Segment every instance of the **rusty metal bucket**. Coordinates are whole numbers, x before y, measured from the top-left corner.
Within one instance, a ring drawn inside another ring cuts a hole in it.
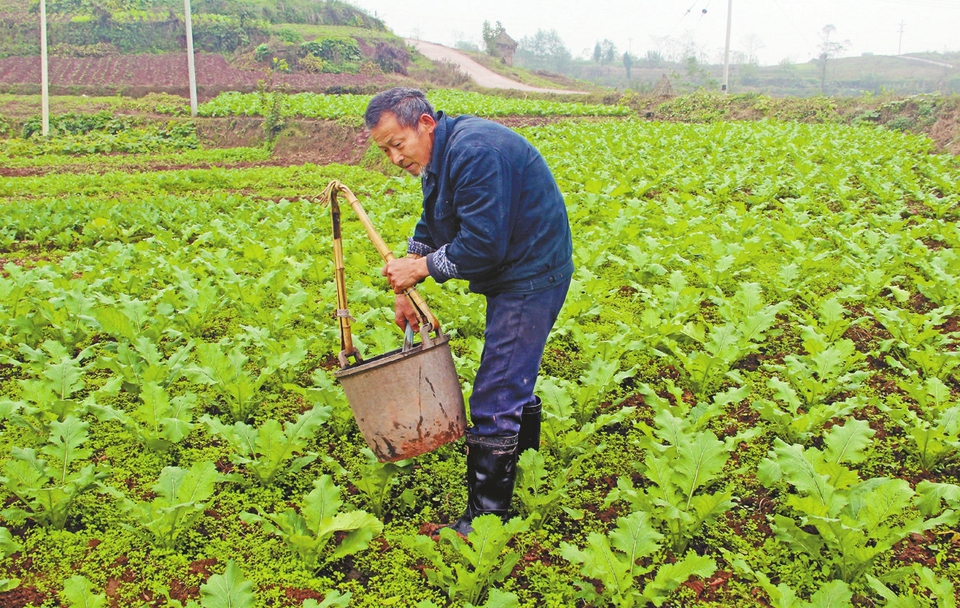
[[[381,462],[402,460],[433,450],[462,436],[466,428],[465,407],[461,388],[446,335],[441,332],[439,322],[413,287],[404,292],[417,313],[421,328],[421,343],[414,346],[412,331],[408,328],[403,348],[364,361],[353,344],[350,315],[348,311],[340,225],[340,210],[337,200],[337,192],[342,192],[364,226],[371,241],[385,261],[393,260],[393,254],[373,226],[356,197],[339,181],[333,180],[325,190],[320,201],[330,204],[334,239],[335,280],[337,291],[337,317],[340,328],[341,350],[338,356],[341,369],[334,374],[341,384],[364,439]],[[430,331],[435,331],[436,337],[430,338]],[[348,364],[351,357],[356,361],[353,365]]]
[[[462,436],[467,428],[463,396],[447,338],[438,328],[435,338],[430,339],[428,326],[421,333],[422,343],[401,348],[335,372],[335,377],[340,381],[364,439],[381,462],[401,460],[431,451]]]

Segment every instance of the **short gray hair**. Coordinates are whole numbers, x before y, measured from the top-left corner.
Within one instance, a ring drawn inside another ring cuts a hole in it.
[[[435,120],[438,119],[436,113],[423,92],[417,89],[405,87],[396,87],[373,96],[365,111],[364,120],[367,129],[372,129],[380,123],[383,113],[388,112],[394,114],[400,126],[417,129],[421,115],[426,114]]]

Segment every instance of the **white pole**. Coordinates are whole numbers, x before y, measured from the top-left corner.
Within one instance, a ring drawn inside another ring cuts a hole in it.
[[[195,117],[197,113],[198,106],[197,101],[196,78],[193,39],[190,0],[184,0],[185,12],[185,21],[187,49],[188,69],[189,87],[190,95],[191,115]]]
[[[722,92],[727,93],[729,92],[729,65],[730,45],[732,22],[732,0],[728,0],[728,11],[727,20],[726,39],[724,59],[723,81],[722,86]]]
[[[42,131],[43,136],[49,135],[49,98],[48,75],[47,33],[45,0],[40,0],[40,9],[41,35],[40,39],[41,49],[41,81]]]

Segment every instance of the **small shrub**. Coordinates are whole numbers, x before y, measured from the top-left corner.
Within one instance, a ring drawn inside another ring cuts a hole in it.
[[[304,57],[309,56],[320,57],[322,48],[319,42],[315,41],[308,41],[299,45],[298,56]]]
[[[298,60],[298,67],[303,71],[314,74],[322,73],[327,63],[320,57],[312,55],[306,55]]]
[[[362,55],[358,43],[353,38],[326,38],[307,42],[300,45],[299,53],[302,55],[312,55],[317,56],[327,61],[335,63],[358,61],[362,59]]]
[[[273,32],[273,33],[276,38],[286,43],[295,44],[303,43],[303,36],[298,32],[289,28],[279,28]]]
[[[324,66],[323,73],[340,74],[358,74],[361,67],[359,63],[353,62],[338,63],[336,62],[327,61]]]
[[[117,117],[108,111],[103,111],[96,114],[88,114],[70,113],[50,117],[50,135],[80,135],[95,131],[100,131],[115,134],[128,129],[131,125],[130,117]],[[27,139],[42,132],[41,116],[35,116],[24,123],[22,138]]]
[[[406,48],[400,47],[384,42],[379,42],[376,46],[374,60],[379,67],[384,72],[406,74],[410,59],[410,55]]]
[[[915,120],[908,116],[898,116],[886,123],[886,127],[892,130],[904,131],[909,130],[915,126]]]
[[[268,44],[262,43],[256,47],[254,53],[255,59],[259,62],[266,60],[270,54],[270,50]]]
[[[434,69],[430,72],[429,77],[430,81],[441,86],[454,87],[465,84],[471,80],[469,75],[462,71],[457,63],[446,60],[434,61]]]

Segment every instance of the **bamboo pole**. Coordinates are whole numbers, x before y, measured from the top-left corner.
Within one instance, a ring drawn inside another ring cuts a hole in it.
[[[347,313],[347,304],[340,225],[341,215],[336,197],[338,191],[343,193],[365,229],[370,240],[384,261],[388,262],[396,258],[373,225],[356,196],[347,187],[336,179],[329,183],[321,198],[331,204],[334,237],[335,277],[338,295],[338,318],[341,330],[341,364],[345,366],[346,356],[360,357],[353,345],[350,324],[350,319]],[[404,293],[416,311],[422,325],[429,324],[432,329],[439,330],[439,322],[430,310],[422,296],[413,288],[409,288]]]

